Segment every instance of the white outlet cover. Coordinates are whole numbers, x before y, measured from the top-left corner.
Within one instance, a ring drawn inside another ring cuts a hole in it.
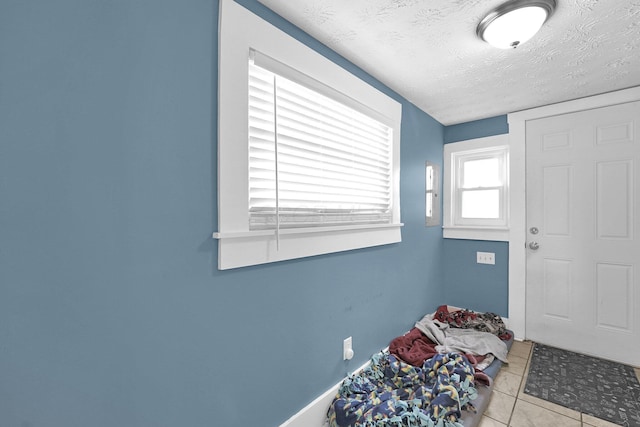
[[[495,253],[483,252],[477,252],[477,263],[482,264],[488,264],[495,265]]]
[[[343,342],[343,360],[349,360],[353,357],[352,342],[352,337],[347,337]]]

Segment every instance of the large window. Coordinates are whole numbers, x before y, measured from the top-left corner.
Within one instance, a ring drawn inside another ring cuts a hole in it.
[[[508,207],[509,187],[508,176],[509,153],[506,136],[502,135],[445,145],[445,214],[444,237],[490,240],[507,240],[509,223]]]
[[[400,242],[399,174],[400,104],[256,16],[231,0],[222,0],[220,16],[218,175],[218,231],[213,236],[219,240],[219,269],[226,269],[391,243]]]
[[[250,229],[272,229],[363,224],[388,224],[392,222],[392,164],[393,128],[360,111],[339,100],[342,96],[331,89],[312,82],[305,82],[306,77],[252,50],[249,65],[249,199]]]

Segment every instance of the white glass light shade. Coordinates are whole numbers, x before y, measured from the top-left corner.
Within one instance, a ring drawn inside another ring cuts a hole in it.
[[[498,48],[505,49],[514,48],[527,41],[536,34],[554,10],[556,5],[555,0],[514,0],[503,5],[489,14],[482,20],[477,29],[478,36],[492,45]]]

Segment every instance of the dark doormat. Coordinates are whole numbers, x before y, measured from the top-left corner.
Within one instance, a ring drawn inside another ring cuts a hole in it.
[[[528,376],[525,386],[524,392],[528,394],[563,406],[622,426],[633,427],[640,427],[640,385],[633,368],[629,366],[539,344],[534,344]]]

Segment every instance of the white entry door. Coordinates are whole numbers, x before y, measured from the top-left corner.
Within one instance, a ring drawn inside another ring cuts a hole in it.
[[[533,341],[633,365],[640,366],[640,235],[640,101],[529,121],[526,124],[527,258],[526,309],[526,336]]]

